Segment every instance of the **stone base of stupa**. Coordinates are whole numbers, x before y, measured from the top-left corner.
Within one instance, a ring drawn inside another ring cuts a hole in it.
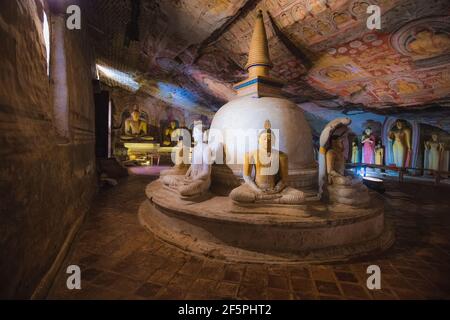
[[[365,208],[356,208],[344,205],[328,205],[312,200],[303,205],[295,206],[268,206],[260,207],[235,205],[228,197],[218,196],[212,193],[206,196],[199,202],[181,200],[170,190],[163,187],[160,181],[155,181],[146,188],[147,200],[142,203],[139,212],[140,222],[158,238],[183,250],[191,253],[229,261],[256,263],[307,263],[337,261],[343,261],[369,254],[378,253],[390,247],[394,240],[393,228],[384,219],[383,203],[375,195],[371,195],[371,204]]]

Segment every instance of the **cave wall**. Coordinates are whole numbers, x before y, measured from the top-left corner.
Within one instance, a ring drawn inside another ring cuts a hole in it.
[[[176,120],[181,127],[186,127],[191,128],[195,121],[202,120],[204,128],[209,128],[212,118],[212,117],[200,114],[194,111],[191,111],[175,107],[156,98],[146,95],[141,95],[129,92],[120,88],[112,88],[104,85],[104,89],[109,91],[111,99],[113,103],[113,110],[112,114],[113,118],[113,123],[115,138],[123,132],[124,119],[123,114],[125,111],[132,112],[136,107],[142,112],[144,112],[148,115],[149,125],[160,128],[161,121],[167,121]]]
[[[56,133],[52,99],[52,74],[48,77],[42,22],[44,5],[41,0],[31,1],[0,1],[0,37],[1,41],[0,60],[0,192],[1,196],[0,217],[0,298],[29,298],[51,266],[71,230],[83,217],[96,190],[96,181],[94,147],[95,139],[93,93],[91,83],[94,58],[84,29],[65,32],[65,45],[67,68],[69,135],[63,138]]]

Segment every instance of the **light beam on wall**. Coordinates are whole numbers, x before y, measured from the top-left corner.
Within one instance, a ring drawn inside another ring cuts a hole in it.
[[[157,87],[158,85],[158,97],[162,100],[175,105],[185,108],[189,109],[193,109],[199,107],[198,98],[195,94],[188,90],[184,88],[168,83],[162,82],[158,82]]]
[[[97,70],[99,71],[100,75],[102,75],[122,85],[132,91],[135,92],[140,89],[140,85],[137,81],[136,82],[132,76],[126,73],[112,68],[97,64]]]
[[[44,10],[43,15],[43,32],[44,40],[46,51],[47,71],[47,75],[50,75],[50,31],[48,18]]]

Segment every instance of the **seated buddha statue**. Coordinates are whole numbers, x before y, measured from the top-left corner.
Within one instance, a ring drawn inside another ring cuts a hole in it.
[[[193,132],[193,136],[195,144],[192,153],[192,162],[185,175],[164,175],[160,177],[163,184],[171,190],[176,192],[181,198],[187,200],[201,196],[206,193],[207,193],[211,184],[211,151],[207,143],[203,142],[204,135],[200,126],[195,126]]]
[[[365,205],[370,201],[367,187],[363,184],[361,179],[354,177],[345,175],[345,158],[344,154],[345,150],[344,145],[344,136],[340,135],[332,135],[330,139],[330,146],[326,152],[325,157],[326,161],[327,189],[329,200],[333,203],[337,203],[356,206]]]
[[[275,139],[275,137],[270,128],[270,122],[267,120],[265,126],[266,130],[261,133],[258,138],[258,146],[256,150],[246,153],[244,157],[243,174],[244,184],[234,189],[230,194],[230,198],[237,204],[279,204],[294,205],[303,203],[305,197],[303,192],[287,186],[288,170],[288,159],[287,155],[277,150],[272,149]],[[254,170],[254,177],[251,176]]]
[[[171,176],[178,175],[185,175],[188,169],[188,166],[185,161],[185,152],[188,151],[190,146],[184,148],[182,136],[180,136],[177,144],[173,149],[172,151],[173,155],[174,166],[168,169],[160,171],[160,176],[173,175]]]
[[[124,133],[121,137],[121,139],[126,141],[133,140],[137,140],[152,141],[154,138],[148,135],[148,125],[146,121],[140,117],[140,112],[136,109],[131,113],[131,117],[125,120],[125,128]]]
[[[175,121],[171,121],[169,124],[169,126],[164,130],[163,137],[162,145],[165,147],[169,147],[174,146],[174,142],[172,140],[172,134],[176,129],[177,131],[177,124]]]

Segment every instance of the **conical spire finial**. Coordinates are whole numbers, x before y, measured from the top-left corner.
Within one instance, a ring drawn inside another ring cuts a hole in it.
[[[256,20],[252,37],[250,47],[248,61],[247,65],[244,67],[250,72],[250,77],[255,76],[267,76],[272,65],[270,60],[267,37],[264,24],[263,16],[261,10],[259,10]]]

